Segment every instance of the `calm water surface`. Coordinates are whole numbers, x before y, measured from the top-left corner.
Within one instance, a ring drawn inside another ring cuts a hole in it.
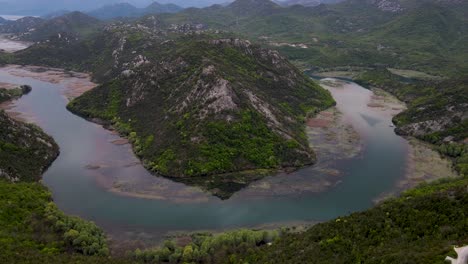
[[[348,84],[341,88],[329,88],[336,100],[347,121],[351,122],[362,138],[365,148],[359,157],[348,160],[336,160],[336,167],[344,173],[339,184],[322,193],[301,193],[283,196],[252,197],[244,194],[249,192],[249,187],[235,194],[231,199],[223,201],[190,187],[151,175],[140,165],[134,165],[136,160],[128,145],[116,145],[111,143],[117,136],[99,126],[73,115],[65,109],[66,101],[62,94],[64,87],[58,85],[22,77],[15,77],[0,69],[0,82],[7,82],[32,85],[33,91],[16,102],[10,111],[22,113],[41,127],[55,139],[60,146],[61,154],[44,175],[44,183],[51,189],[55,201],[61,209],[70,214],[75,214],[94,221],[107,230],[116,229],[129,232],[133,230],[158,230],[162,232],[180,230],[221,229],[293,221],[321,221],[371,207],[373,199],[392,188],[398,179],[404,175],[407,155],[407,144],[405,140],[395,135],[391,126],[391,115],[366,107],[372,92],[352,83]],[[176,193],[190,190],[197,199],[191,202],[182,202],[171,197],[161,200],[138,198],[119,195],[109,191],[97,182],[96,173],[108,177],[119,177],[134,178],[140,180],[157,181],[157,185],[165,186]],[[279,175],[285,179],[299,177],[303,180],[321,178],[313,168],[307,168],[289,175]],[[91,170],[85,167],[91,164],[105,164],[101,170]]]

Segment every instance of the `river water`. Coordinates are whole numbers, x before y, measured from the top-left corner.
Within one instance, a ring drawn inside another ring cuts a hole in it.
[[[173,231],[217,230],[241,227],[254,227],[277,223],[322,221],[371,207],[375,198],[393,188],[396,182],[404,176],[407,159],[407,141],[395,134],[391,125],[391,113],[367,106],[373,93],[353,83],[347,83],[340,87],[327,87],[336,99],[338,109],[342,112],[344,121],[352,125],[361,137],[363,149],[360,155],[347,159],[328,157],[327,166],[331,165],[340,172],[339,180],[331,181],[327,188],[314,191],[295,191],[298,185],[307,186],[312,190],[329,176],[321,174],[317,166],[306,168],[290,174],[282,174],[262,180],[240,191],[227,200],[221,200],[199,189],[149,174],[138,162],[128,144],[114,144],[120,138],[115,134],[70,113],[65,108],[67,101],[63,95],[65,88],[63,84],[55,84],[31,78],[15,76],[0,68],[0,82],[32,85],[32,92],[13,103],[8,111],[21,113],[22,117],[37,124],[55,139],[62,153],[43,176],[44,183],[52,191],[55,202],[63,211],[94,221],[108,232],[132,235],[146,233],[164,234]],[[120,184],[129,187],[151,189],[153,196],[123,195],[110,190]],[[290,186],[292,190],[284,191],[285,186]],[[319,162],[322,156],[318,152]]]

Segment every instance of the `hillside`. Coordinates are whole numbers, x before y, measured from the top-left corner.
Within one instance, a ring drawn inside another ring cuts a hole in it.
[[[247,16],[263,14],[264,15],[270,15],[280,8],[280,6],[273,2],[269,0],[236,0],[224,8],[236,16]]]
[[[45,20],[41,18],[31,17],[26,17],[13,21],[9,21],[0,26],[0,33],[17,34],[24,33],[32,30],[40,24],[44,22]]]
[[[317,6],[321,4],[332,4],[341,2],[344,0],[288,0],[284,1],[277,1],[280,5],[284,6],[301,5],[307,7],[312,7]]]
[[[269,1],[238,0],[225,7],[220,6],[201,9],[189,9],[173,15],[165,15],[160,18],[167,23],[201,23],[213,28],[235,32],[278,50],[292,60],[314,70],[338,67],[360,67],[385,65],[396,68],[408,68],[454,76],[468,69],[464,52],[468,25],[466,18],[468,13],[468,6],[465,2],[427,0],[423,1],[408,0],[404,1],[392,1],[348,0],[336,4],[305,7],[297,5],[281,7]]]
[[[309,147],[304,132],[304,121],[306,115],[332,105],[333,101],[329,94],[306,77],[276,52],[263,49],[247,41],[236,39],[215,39],[191,36],[180,38],[171,42],[154,43],[150,53],[138,46],[129,47],[125,45],[119,53],[114,53],[114,69],[126,64],[125,69],[118,76],[71,102],[68,107],[72,111],[88,118],[97,117],[111,122],[132,140],[136,153],[143,158],[147,167],[151,170],[170,177],[186,178],[262,169],[296,168],[313,163],[316,157]],[[131,55],[126,53],[132,50],[143,52],[145,56],[138,53]]]
[[[36,42],[41,41],[46,41],[53,37],[61,38],[63,36],[66,41],[74,40],[77,38],[88,36],[97,30],[100,26],[100,21],[80,12],[71,12],[61,16],[56,17],[46,20],[47,19],[29,17],[23,18],[16,21],[12,21],[7,24],[0,26],[0,32],[5,33],[11,33],[16,34],[14,38],[26,41],[32,41]]]
[[[71,111],[87,118],[99,118],[115,127],[132,141],[136,154],[141,157],[149,170],[190,184],[201,185],[207,189],[226,189],[228,198],[232,192],[272,171],[297,169],[315,162],[315,155],[309,146],[304,132],[306,116],[333,105],[333,100],[329,94],[292,65],[277,52],[262,48],[247,41],[201,30],[192,25],[171,26],[166,27],[152,16],[138,21],[138,28],[134,24],[116,23],[109,26],[100,34],[91,40],[70,43],[57,40],[41,44],[16,53],[16,63],[29,63],[91,71],[102,85],[71,102],[68,107]]]

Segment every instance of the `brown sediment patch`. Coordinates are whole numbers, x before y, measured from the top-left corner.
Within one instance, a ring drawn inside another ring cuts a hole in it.
[[[159,193],[153,190],[142,190],[139,188],[131,189],[127,189],[128,185],[125,183],[116,183],[113,187],[109,189],[109,191],[118,195],[129,197],[145,199],[156,200],[169,200],[176,203],[200,203],[209,201],[208,197],[202,196],[191,195],[190,191],[186,194],[180,192],[183,190],[175,191],[169,191],[162,189]]]
[[[368,107],[375,108],[379,108],[383,111],[387,111],[390,115],[394,116],[402,111],[406,109],[406,105],[394,96],[387,92],[381,89],[373,87],[371,90],[374,94],[371,96],[370,101],[367,105]]]
[[[310,144],[318,156],[319,162],[326,160],[346,159],[354,157],[361,153],[362,147],[362,143],[359,134],[354,129],[354,128],[345,121],[343,115],[338,111],[336,107],[334,107],[320,113],[314,118],[308,121],[307,132]]]
[[[0,82],[0,88],[6,89],[9,90],[18,88],[18,85],[16,84],[7,83],[3,82]]]
[[[370,103],[366,105],[369,107],[374,108],[382,108],[386,105],[379,103]]]
[[[326,110],[319,113],[314,117],[307,120],[307,126],[313,128],[324,128],[329,127],[334,120],[334,112],[329,110]]]
[[[329,120],[316,118],[312,118],[307,121],[307,126],[312,127],[327,127],[329,126],[331,121]]]
[[[139,161],[135,161],[137,162],[133,162],[128,164],[123,165],[123,167],[127,168],[136,166],[141,164],[141,162]]]
[[[90,165],[86,165],[85,168],[89,170],[97,170],[101,168],[101,166],[99,165],[94,165],[88,164]]]
[[[128,139],[120,138],[122,139],[119,139],[111,141],[112,144],[117,145],[125,145],[129,143]]]
[[[342,173],[338,170],[332,169],[328,169],[325,171],[328,175],[333,176],[340,176],[341,174]]]

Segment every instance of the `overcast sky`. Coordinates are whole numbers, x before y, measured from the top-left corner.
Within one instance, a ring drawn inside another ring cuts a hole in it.
[[[97,8],[103,5],[116,3],[127,2],[139,7],[147,6],[154,1],[152,0],[0,0],[0,14],[12,14],[12,12],[29,13],[50,11],[63,9],[72,10],[79,10],[84,11]],[[185,7],[195,6],[200,7],[208,6],[217,3],[223,3],[233,1],[231,0],[156,0],[160,3],[173,3]]]

